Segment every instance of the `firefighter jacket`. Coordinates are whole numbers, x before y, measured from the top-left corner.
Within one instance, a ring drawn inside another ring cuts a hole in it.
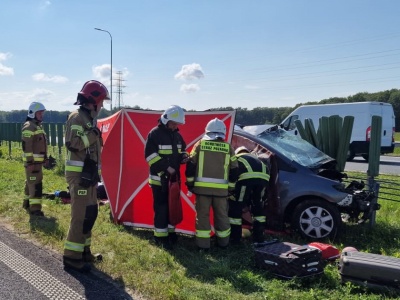
[[[257,181],[262,185],[266,185],[270,177],[267,171],[267,166],[260,160],[254,155],[245,153],[246,154],[241,154],[237,155],[237,159],[239,167],[238,172],[239,177],[237,181],[241,181],[252,180],[255,184]]]
[[[187,165],[186,172],[186,184],[193,193],[201,195],[207,195],[220,197],[224,197],[228,196],[228,191],[233,191],[234,189],[237,178],[237,172],[238,168],[237,157],[235,156],[233,147],[228,143],[222,140],[206,140],[202,139],[195,144],[190,154],[190,160]]]
[[[26,122],[23,124],[22,131],[22,140],[23,158],[24,166],[32,164],[43,164],[47,156],[47,140],[45,132],[40,122],[35,119],[27,118]]]
[[[172,131],[159,121],[158,126],[154,127],[148,134],[145,146],[145,158],[150,168],[149,184],[152,186],[162,186],[163,182],[168,182],[168,175],[167,168],[170,167],[174,168],[179,180],[180,176],[180,165],[184,155],[187,155],[186,151],[186,144],[179,132],[179,130]]]
[[[66,177],[79,177],[82,171],[85,159],[89,154],[89,158],[96,162],[98,171],[100,176],[101,164],[101,157],[100,153],[102,144],[101,133],[94,124],[94,120],[91,116],[89,110],[81,106],[78,110],[74,111],[70,114],[66,123],[65,142],[67,153],[65,169]]]

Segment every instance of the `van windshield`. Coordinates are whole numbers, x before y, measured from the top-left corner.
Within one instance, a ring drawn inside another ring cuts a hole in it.
[[[267,145],[269,145],[286,157],[306,167],[311,168],[316,168],[329,161],[333,160],[333,159],[309,143],[298,136],[291,134],[280,128],[276,126],[257,135],[257,137],[261,140]]]

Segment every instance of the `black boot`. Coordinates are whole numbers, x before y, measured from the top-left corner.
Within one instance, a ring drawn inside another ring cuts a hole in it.
[[[84,248],[84,252],[82,253],[83,261],[87,263],[90,263],[101,262],[103,258],[102,259],[102,255],[98,253],[96,254],[92,254],[90,248],[91,247],[85,246]]]
[[[262,222],[255,221],[253,224],[253,242],[257,243],[261,243],[265,241],[264,231],[265,229],[265,223],[260,223]]]
[[[29,213],[29,208],[30,204],[29,206],[29,201],[30,200],[27,199],[23,200],[23,206],[22,204],[23,209],[27,210]]]
[[[83,261],[83,259],[74,259],[63,256],[63,260],[64,268],[66,269],[70,269],[83,273],[87,273],[91,271],[91,266]]]
[[[239,245],[241,241],[242,233],[242,226],[240,225],[233,225],[231,223],[230,245]]]

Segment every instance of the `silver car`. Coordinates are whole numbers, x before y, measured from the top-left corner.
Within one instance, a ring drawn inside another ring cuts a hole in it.
[[[304,237],[316,240],[326,238],[335,238],[342,224],[342,218],[344,214],[350,219],[359,223],[364,222],[370,217],[372,210],[379,209],[370,203],[374,198],[373,194],[365,190],[362,182],[352,182],[346,186],[343,180],[347,175],[336,170],[336,161],[299,137],[288,133],[276,125],[256,135],[249,133],[236,125],[232,139],[232,144],[235,149],[243,145],[268,165],[270,174],[270,181],[268,191],[268,199],[266,203],[267,228],[275,230],[285,230],[289,229],[296,230]]]

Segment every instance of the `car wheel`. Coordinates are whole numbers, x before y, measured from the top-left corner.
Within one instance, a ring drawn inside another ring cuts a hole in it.
[[[368,154],[364,154],[361,156],[365,159],[364,160],[368,161],[369,159],[369,155]]]
[[[354,159],[355,155],[354,151],[350,150],[348,150],[347,155],[347,156],[346,160],[348,161],[352,161]]]
[[[339,210],[333,205],[321,199],[313,199],[309,200],[305,200],[296,206],[292,218],[292,227],[300,233],[304,237],[314,239],[312,240],[328,238],[334,239],[341,224],[341,218]]]

